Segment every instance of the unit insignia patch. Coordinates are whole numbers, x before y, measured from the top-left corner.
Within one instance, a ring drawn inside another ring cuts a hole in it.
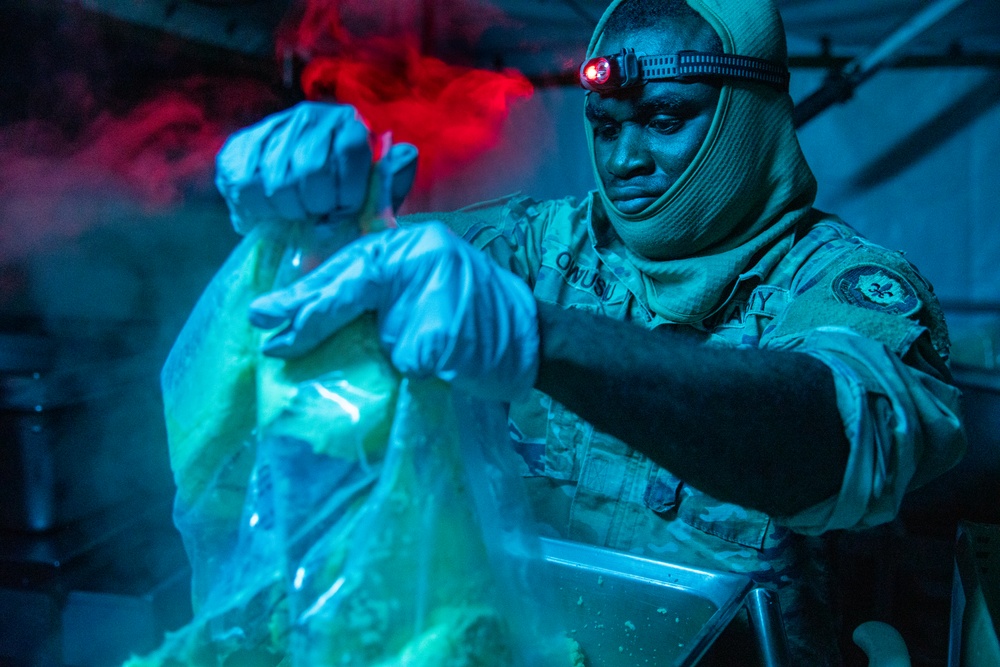
[[[887,313],[907,316],[917,312],[921,308],[922,304],[911,284],[897,272],[882,266],[871,264],[861,264],[849,268],[840,273],[832,282],[832,288],[837,299],[845,303]]]

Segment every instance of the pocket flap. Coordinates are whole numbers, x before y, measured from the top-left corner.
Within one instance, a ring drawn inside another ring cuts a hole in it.
[[[759,511],[719,501],[689,486],[684,485],[682,490],[678,513],[680,519],[694,528],[733,543],[759,550],[763,547],[764,542],[771,519],[768,515]]]

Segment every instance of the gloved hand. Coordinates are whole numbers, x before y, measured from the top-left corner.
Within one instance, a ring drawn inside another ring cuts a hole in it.
[[[380,340],[393,364],[405,375],[436,376],[473,395],[507,401],[525,397],[533,386],[538,371],[539,343],[536,303],[528,286],[519,278],[495,264],[486,255],[452,234],[442,223],[430,223],[367,235],[342,250],[304,278],[283,290],[260,297],[251,304],[251,323],[264,329],[288,324],[264,345],[264,354],[287,358],[303,354],[363,312],[376,311]]]
[[[229,207],[232,224],[238,233],[245,234],[262,222],[272,220],[299,220],[318,216],[348,217],[357,215],[365,204],[372,156],[368,129],[352,106],[303,102],[235,133],[226,142],[216,157],[216,185]],[[415,175],[417,149],[409,144],[396,144],[382,159],[387,160],[392,174],[392,196],[394,208],[398,208],[411,186]]]

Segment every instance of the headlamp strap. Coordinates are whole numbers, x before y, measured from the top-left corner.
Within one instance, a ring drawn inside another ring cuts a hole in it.
[[[788,92],[789,74],[786,68],[766,60],[747,56],[724,54],[705,53],[693,51],[683,51],[673,55],[643,56],[637,57],[640,78],[645,81],[652,81],[691,76],[722,76],[748,80],[769,85],[783,92]]]
[[[630,87],[653,81],[672,80],[710,76],[730,77],[764,84],[775,88],[782,92],[788,92],[789,72],[785,67],[766,60],[747,56],[689,51],[684,51],[668,55],[650,55],[636,56],[634,49],[624,48],[619,54],[592,58],[582,64],[580,70],[580,82],[583,87],[597,92]]]

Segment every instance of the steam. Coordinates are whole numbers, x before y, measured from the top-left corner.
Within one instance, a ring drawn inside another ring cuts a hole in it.
[[[125,214],[146,215],[162,213],[184,202],[186,193],[204,191],[210,184],[215,154],[231,130],[232,119],[267,101],[268,94],[262,85],[249,81],[194,77],[164,89],[120,114],[100,110],[84,128],[70,134],[57,119],[21,121],[4,127],[0,133],[0,261],[20,260],[35,251],[76,238],[83,232]]]
[[[214,155],[230,132],[264,115],[274,101],[268,86],[251,80],[199,76],[163,82],[157,90],[128,104],[100,107],[98,86],[83,72],[55,73],[67,86],[33,117],[0,127],[0,331],[5,334],[44,336],[52,345],[52,358],[39,363],[40,381],[56,390],[39,407],[46,415],[46,447],[55,448],[60,471],[73,469],[62,495],[72,501],[72,511],[90,511],[134,493],[165,494],[172,490],[157,377],[164,355],[201,290],[236,240],[212,182]],[[71,409],[72,428],[56,423],[62,413],[54,408]]]

